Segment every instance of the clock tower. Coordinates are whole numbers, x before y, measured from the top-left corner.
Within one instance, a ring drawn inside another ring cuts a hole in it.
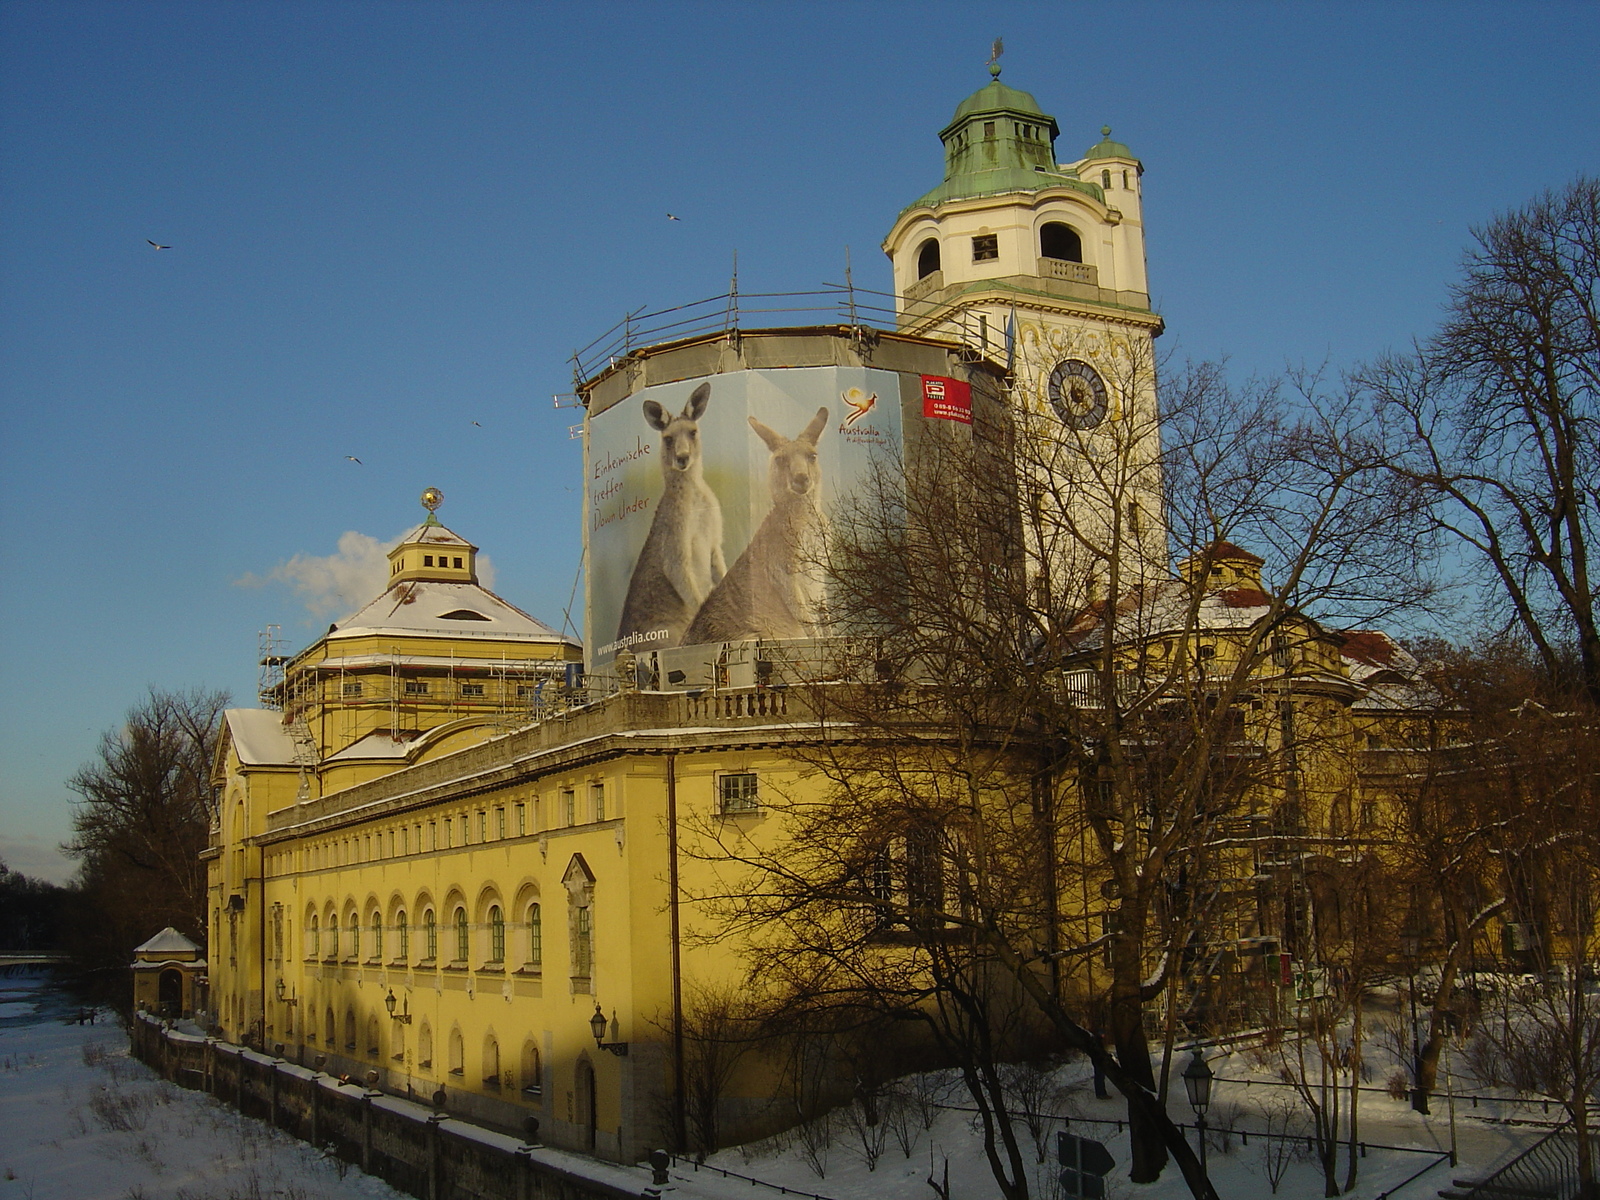
[[[882,246],[892,263],[900,331],[962,341],[1009,368],[1014,413],[1024,432],[1037,509],[1041,500],[1065,519],[1039,523],[1036,562],[1046,565],[1051,593],[1119,591],[1166,569],[1165,523],[1162,516],[1153,341],[1164,325],[1150,307],[1143,240],[1140,161],[1104,127],[1100,140],[1073,162],[1056,161],[1057,122],[1030,95],[999,82],[1000,64],[993,62],[990,83],[964,100],[940,135],[945,151],[944,181],[900,213]]]

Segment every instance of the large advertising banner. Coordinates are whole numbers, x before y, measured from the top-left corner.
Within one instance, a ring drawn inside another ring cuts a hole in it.
[[[818,636],[824,585],[816,566],[830,513],[870,478],[874,461],[898,462],[903,444],[898,374],[853,366],[736,371],[644,388],[589,421],[585,504],[588,550],[589,635],[593,668],[609,663],[622,648],[643,651],[752,638],[774,639]]]

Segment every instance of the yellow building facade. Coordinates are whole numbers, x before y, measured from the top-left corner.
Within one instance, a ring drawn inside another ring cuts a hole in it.
[[[1161,330],[1145,283],[1138,159],[1108,137],[1074,164],[1054,161],[1055,124],[1030,97],[994,82],[966,101],[945,133],[946,183],[900,214],[886,242],[901,302],[900,329],[742,330],[634,351],[585,384],[586,648],[480,587],[473,544],[438,522],[439,493],[423,493],[428,516],[393,549],[384,592],[278,667],[259,708],[228,711],[213,775],[219,799],[209,862],[209,1009],[222,1033],[506,1129],[537,1119],[542,1140],[624,1161],[682,1138],[685,1006],[697,989],[739,986],[760,944],[726,938],[712,897],[738,887],[719,844],[774,846],[783,836],[778,806],[824,795],[811,750],[829,731],[811,702],[828,674],[828,642],[798,562],[774,572],[783,544],[765,533],[783,516],[792,540],[813,537],[814,498],[915,448],[930,431],[981,438],[1008,413],[1057,423],[1066,450],[1104,443],[1129,459],[1129,476],[1101,519],[1140,564],[1123,586],[1166,566],[1158,479],[1141,465],[1157,435],[1150,340]],[[1352,745],[1371,657],[1345,656],[1340,636],[1293,620],[1282,651],[1264,658],[1239,740],[1283,738],[1281,701]],[[1206,559],[1216,578],[1167,574],[1175,612],[1200,587],[1211,624],[1145,622],[1139,655],[1162,643],[1222,662],[1267,608],[1257,558],[1231,547]],[[1332,829],[1355,793],[1348,757],[1332,752],[1308,768],[1311,820]],[[759,1108],[771,1085],[755,1067],[729,1098],[732,1133],[783,1122]],[[1260,894],[1244,890],[1230,940],[1262,936]],[[1097,937],[1105,906],[1088,895],[1063,918]],[[1258,882],[1271,867],[1241,865]]]

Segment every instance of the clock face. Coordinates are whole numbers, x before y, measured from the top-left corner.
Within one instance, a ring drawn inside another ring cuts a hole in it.
[[[1070,358],[1059,361],[1050,373],[1047,387],[1050,403],[1063,424],[1075,430],[1090,430],[1102,423],[1106,416],[1108,407],[1107,389],[1099,373],[1089,364],[1079,359]]]

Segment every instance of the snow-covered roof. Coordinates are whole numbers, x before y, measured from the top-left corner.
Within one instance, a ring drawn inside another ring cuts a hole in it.
[[[224,717],[232,745],[241,762],[247,765],[292,765],[295,760],[295,746],[283,723],[283,714],[277,711],[261,709],[230,709],[225,712]]]
[[[404,759],[416,740],[417,734],[403,734],[401,740],[396,740],[388,730],[367,734],[350,745],[327,757],[323,762],[332,763],[354,759]]]
[[[417,580],[395,584],[356,613],[329,630],[328,641],[387,633],[495,640],[521,640],[579,645],[576,639],[563,635],[476,583]]]
[[[419,544],[460,546],[469,549],[477,549],[463,538],[436,521],[430,520],[419,525],[406,533],[400,540],[399,545]]]
[[[1192,632],[1246,630],[1267,615],[1273,599],[1259,587],[1234,583],[1205,591],[1196,604],[1191,584],[1182,580],[1168,580],[1132,590],[1117,601],[1114,620],[1120,640]],[[1083,613],[1074,624],[1074,642],[1080,650],[1099,646],[1106,616],[1106,606],[1100,603]]]
[[[135,954],[160,954],[197,953],[201,947],[169,925],[144,943],[135,948]]]

